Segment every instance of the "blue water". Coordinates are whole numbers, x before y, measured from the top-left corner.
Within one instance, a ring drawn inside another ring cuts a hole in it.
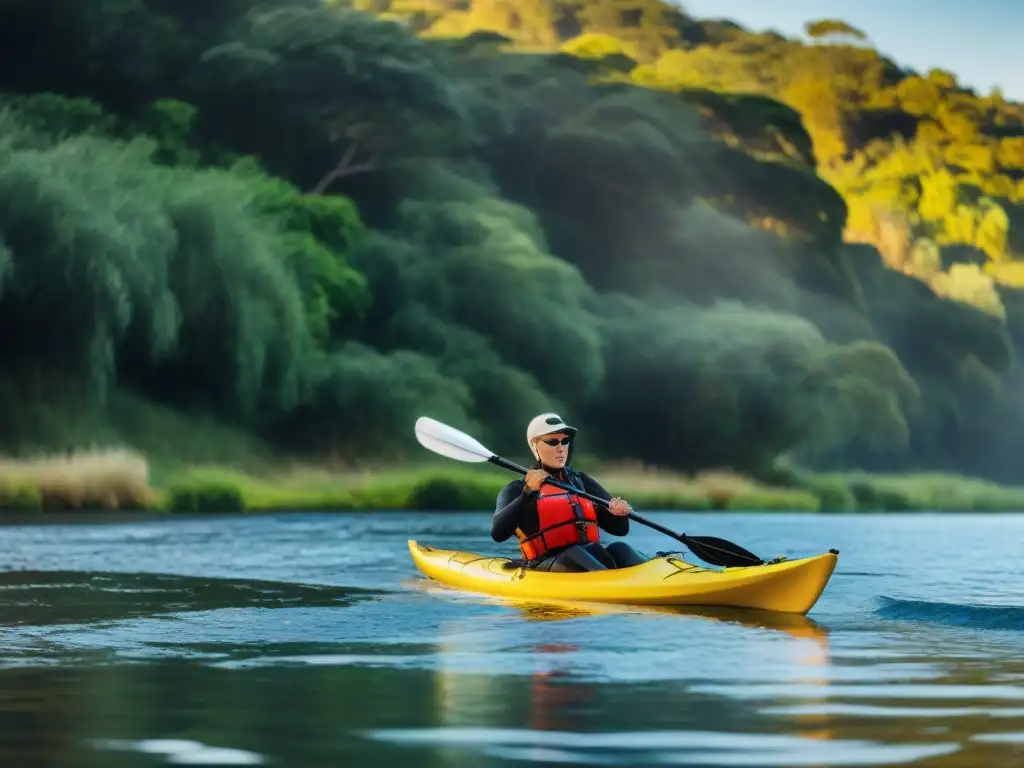
[[[806,620],[743,611],[676,612],[512,604],[431,585],[412,566],[405,541],[490,553],[513,553],[489,540],[487,514],[378,513],[228,517],[6,526],[0,565],[0,766],[276,765],[307,768],[360,765],[471,766],[538,765],[914,765],[943,767],[1024,764],[1024,515],[915,515],[647,514],[674,530],[727,537],[764,557],[809,555],[836,548],[842,553],[831,583]],[[678,548],[662,534],[635,525],[628,541],[646,552]]]

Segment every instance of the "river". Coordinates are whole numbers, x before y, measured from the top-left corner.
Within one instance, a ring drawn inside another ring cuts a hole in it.
[[[649,513],[651,519],[685,533],[722,535],[766,557],[842,551],[833,580],[806,620],[742,611],[669,612],[622,608],[602,611],[512,604],[427,584],[412,566],[405,540],[483,552],[510,552],[489,540],[487,514],[400,513],[270,515],[4,525],[0,563],[0,765],[20,768],[260,765],[305,768],[378,765],[475,768],[510,765],[791,766],[915,765],[939,768],[1024,765],[1024,515],[829,515]],[[635,524],[628,541],[647,553],[675,548],[671,539]]]

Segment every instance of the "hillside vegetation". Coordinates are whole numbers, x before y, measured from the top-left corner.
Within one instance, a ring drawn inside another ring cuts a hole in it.
[[[771,479],[779,458],[815,469],[949,470],[1014,481],[1024,419],[1017,349],[1024,336],[1024,302],[1016,289],[1024,136],[1020,106],[964,90],[946,73],[905,73],[862,43],[801,43],[694,18],[659,2],[360,0],[354,5],[300,0],[12,0],[0,10],[0,440],[11,455],[115,442],[186,459],[225,461],[274,452],[356,462],[421,456],[410,432],[415,417],[426,413],[467,430],[509,456],[523,454],[522,427],[534,413],[553,408],[584,427],[582,451],[690,471],[725,467]],[[195,443],[195,423],[217,424],[224,434]],[[140,430],[139,423],[163,425],[166,412],[179,414],[182,426]],[[852,33],[834,22],[814,27],[817,35]]]

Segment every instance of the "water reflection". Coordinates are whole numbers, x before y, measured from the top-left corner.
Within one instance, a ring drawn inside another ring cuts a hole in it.
[[[457,620],[442,622],[430,653],[435,669],[388,663],[388,652],[364,648],[365,657],[377,657],[377,667],[353,660],[346,643],[249,644],[235,648],[232,657],[265,660],[254,666],[166,658],[140,663],[65,666],[58,651],[49,665],[29,670],[0,669],[0,764],[40,766],[136,766],[166,764],[370,765],[372,759],[385,765],[488,766],[525,760],[544,765],[569,760],[587,764],[864,765],[895,764],[930,758],[934,766],[1003,765],[1021,746],[1015,735],[1024,731],[1024,705],[1020,698],[995,699],[992,688],[963,681],[982,672],[961,659],[931,660],[941,671],[934,679],[894,687],[899,695],[886,698],[886,686],[828,681],[837,660],[796,654],[786,656],[795,684],[747,685],[742,678],[758,678],[756,668],[744,667],[733,685],[715,687],[694,681],[714,676],[713,670],[679,668],[673,681],[601,683],[579,667],[601,639],[494,644],[494,636]],[[489,654],[496,672],[466,671],[465,654]],[[735,639],[718,649],[723,655],[736,655],[744,641]],[[781,635],[787,645],[807,646],[807,639]],[[1007,661],[1000,674],[1020,674],[1021,668]]]
[[[558,621],[567,619],[606,615],[661,616],[689,617],[737,624],[750,628],[769,629],[784,632],[792,636],[820,640],[824,646],[828,636],[827,628],[810,617],[803,615],[724,607],[643,605],[623,605],[607,603],[591,603],[560,601],[541,602],[504,599],[507,604],[515,607],[527,621]]]
[[[462,765],[479,765],[482,758],[550,763],[625,764],[705,761],[721,764],[762,752],[776,726],[771,723],[760,723],[752,711],[728,697],[695,694],[688,681],[702,677],[702,653],[689,643],[689,665],[676,670],[673,683],[656,686],[599,684],[592,679],[611,676],[593,672],[594,659],[610,646],[609,664],[630,654],[630,647],[607,643],[602,628],[585,622],[595,616],[661,619],[655,630],[670,631],[665,640],[672,645],[689,633],[697,644],[703,642],[701,630],[723,623],[782,637],[788,646],[786,676],[819,688],[803,700],[807,706],[824,705],[828,695],[828,630],[808,617],[726,609],[687,609],[559,602],[505,601],[527,622],[573,622],[578,642],[495,643],[495,634],[464,620],[442,623],[437,656],[454,662],[439,669],[437,706],[443,725],[432,729],[378,729],[366,735],[389,744],[443,749]],[[788,746],[784,760],[796,759],[803,744],[833,739],[829,714],[821,711],[796,724],[793,737],[768,742]],[[510,661],[501,678],[467,674],[458,659],[467,652],[487,652]],[[530,690],[526,703],[511,696],[513,674]],[[514,703],[523,707],[523,718],[518,722],[508,714]],[[709,733],[700,729],[710,722],[722,730]],[[702,744],[716,742],[710,753],[701,752]],[[739,751],[720,751],[730,741]],[[851,745],[839,742],[837,749],[849,750]]]

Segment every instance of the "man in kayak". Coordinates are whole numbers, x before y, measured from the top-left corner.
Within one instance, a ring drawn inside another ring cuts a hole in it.
[[[630,505],[622,498],[614,498],[591,477],[570,467],[569,462],[577,429],[566,424],[556,413],[543,413],[531,420],[527,427],[527,440],[536,461],[525,477],[508,483],[499,494],[492,523],[492,540],[502,542],[516,535],[524,559],[531,568],[557,572],[580,572],[632,566],[647,561],[644,556],[624,542],[614,542],[604,547],[599,542],[599,528],[619,537],[628,534]],[[608,508],[543,482],[548,476],[610,502]]]

